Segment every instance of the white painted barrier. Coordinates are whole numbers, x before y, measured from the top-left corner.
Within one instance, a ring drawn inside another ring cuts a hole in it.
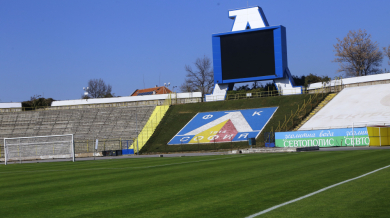
[[[0,108],[20,108],[22,107],[22,103],[18,102],[12,102],[10,103],[0,103]]]
[[[324,86],[326,87],[330,87],[342,85],[347,85],[360,83],[371,82],[386,80],[390,80],[390,73],[383,73],[385,74],[380,74],[364,76],[348,78],[344,78],[340,80],[332,80]],[[316,89],[323,88],[323,83],[321,82],[317,82],[319,83],[313,83],[308,86],[307,90],[311,90]]]
[[[66,100],[60,101],[53,101],[51,105],[52,107],[59,106],[81,105],[96,104],[114,103],[127,102],[142,101],[159,100],[163,100],[171,98],[174,99],[198,98],[202,97],[202,93],[200,92],[192,92],[190,93],[179,93],[163,94],[151,95],[137,96],[119,97],[107,98],[85,99]]]

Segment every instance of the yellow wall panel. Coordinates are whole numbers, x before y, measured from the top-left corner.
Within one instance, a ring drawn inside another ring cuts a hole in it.
[[[370,146],[390,146],[390,127],[367,127],[368,134],[370,139]]]

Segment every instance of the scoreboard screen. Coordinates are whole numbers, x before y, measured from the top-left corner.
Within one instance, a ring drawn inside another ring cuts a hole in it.
[[[249,32],[245,32],[238,34],[225,35],[220,37],[221,49],[222,75],[222,79],[225,80],[241,78],[246,78],[264,76],[275,75],[275,64],[274,41],[273,29],[269,30]]]
[[[273,26],[269,27],[217,34],[213,34],[212,38],[213,50],[214,83],[223,84],[268,80],[283,78],[287,67],[286,29],[282,26]]]

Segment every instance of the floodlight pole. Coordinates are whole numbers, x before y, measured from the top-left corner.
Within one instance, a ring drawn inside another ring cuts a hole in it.
[[[22,163],[21,156],[21,149],[20,145],[21,147],[20,142],[20,137],[19,140],[19,146],[18,144],[19,151],[19,155],[20,165]]]
[[[139,155],[139,148],[138,144],[139,140],[138,127],[137,112],[137,108],[139,107],[136,107],[136,125],[137,139],[137,155]]]
[[[170,82],[166,83],[164,83],[165,89],[163,90],[163,94],[165,94],[166,89],[170,86]],[[168,94],[168,93],[167,92],[167,94]]]
[[[7,155],[6,144],[6,140],[4,137],[4,151],[5,161],[5,165],[7,165]]]
[[[88,96],[89,93],[88,92],[89,87],[83,87],[84,93],[85,98],[87,96]]]
[[[353,138],[353,142],[352,143],[354,148],[355,143],[354,136],[354,123],[353,121],[352,130]]]
[[[95,152],[97,152],[98,144],[98,139],[96,138],[95,146],[93,150],[94,150],[93,155],[95,161]]]
[[[74,163],[75,161],[75,147],[74,140],[74,136],[75,135],[71,134],[72,138],[71,136],[72,140],[72,157],[73,155],[72,160]]]

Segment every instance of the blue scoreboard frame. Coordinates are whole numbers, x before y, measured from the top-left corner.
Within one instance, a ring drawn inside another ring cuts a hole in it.
[[[287,59],[286,31],[285,27],[281,25],[277,26],[271,26],[262,28],[231,32],[215,34],[212,35],[213,60],[214,72],[214,84],[226,84],[248,82],[264,80],[271,80],[285,77],[286,69],[288,68]],[[221,55],[221,46],[220,37],[226,35],[245,33],[249,32],[258,31],[263,31],[266,30],[273,30],[274,42],[275,69],[275,74],[273,75],[262,76],[245,78],[240,78],[223,80],[222,60]]]

